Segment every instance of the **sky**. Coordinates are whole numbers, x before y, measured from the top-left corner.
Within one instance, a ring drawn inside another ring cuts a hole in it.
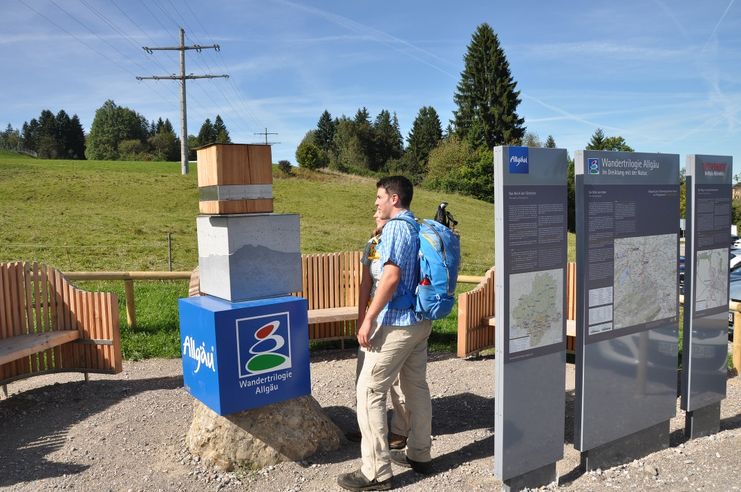
[[[296,146],[326,108],[333,116],[354,116],[359,107],[366,107],[373,118],[383,109],[396,113],[405,139],[421,106],[435,107],[445,127],[455,109],[453,98],[463,67],[465,51],[478,24],[489,23],[497,34],[521,97],[518,114],[525,119],[525,127],[544,141],[550,135],[571,154],[585,147],[597,127],[608,136],[621,136],[637,151],[681,154],[703,154],[741,156],[741,1],[732,0],[518,1],[467,1],[451,2],[411,1],[171,0],[0,0],[0,125],[18,128],[45,109],[77,114],[87,132],[97,110],[108,98],[150,119],[169,118],[180,133],[179,85],[177,81],[136,81],[136,76],[171,75],[180,71],[177,51],[146,52],[142,47],[177,46],[179,26],[185,29],[187,45],[220,45],[220,50],[187,51],[186,74],[229,74],[224,78],[187,81],[188,133],[196,135],[205,118],[222,117],[235,143],[265,142],[259,132],[270,131],[274,161],[286,159],[294,163]]]

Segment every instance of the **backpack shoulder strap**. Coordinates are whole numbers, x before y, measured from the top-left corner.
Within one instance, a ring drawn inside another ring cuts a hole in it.
[[[388,304],[388,307],[392,309],[414,309],[415,303],[415,292],[406,292],[405,288],[403,292],[397,291]],[[392,218],[388,221],[401,221],[407,223],[412,229],[412,234],[414,238],[418,238],[419,230],[419,224],[412,216],[404,215],[405,216]],[[418,281],[419,273],[419,266],[417,260],[416,265],[416,276]]]

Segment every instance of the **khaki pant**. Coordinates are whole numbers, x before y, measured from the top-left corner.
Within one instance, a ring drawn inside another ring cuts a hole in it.
[[[406,437],[409,433],[410,428],[408,410],[406,406],[406,399],[401,389],[400,378],[397,376],[390,388],[389,393],[391,397],[393,411],[390,424],[390,431],[394,434]],[[356,387],[364,363],[366,351],[361,346],[358,350],[356,372]]]
[[[426,381],[427,343],[431,330],[431,321],[423,321],[418,324],[406,327],[394,326],[381,326],[381,333],[372,340],[372,347],[366,350],[365,358],[357,384],[357,408],[358,422],[362,437],[361,447],[362,461],[361,469],[366,478],[382,481],[392,477],[387,436],[386,395],[398,376],[402,392],[405,397],[410,427],[407,442],[407,456],[414,461],[426,462],[431,460],[431,401],[429,389]]]

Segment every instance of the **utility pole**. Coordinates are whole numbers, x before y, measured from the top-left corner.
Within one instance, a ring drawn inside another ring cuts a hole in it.
[[[179,80],[181,88],[180,93],[181,98],[180,102],[181,110],[181,174],[188,174],[188,147],[186,93],[186,79],[193,79],[229,78],[229,75],[213,75],[207,74],[203,75],[185,74],[185,50],[195,50],[199,52],[204,49],[212,49],[219,51],[221,47],[217,44],[207,46],[199,45],[185,46],[184,41],[184,29],[180,27],[180,42],[179,46],[173,47],[142,47],[146,52],[151,54],[155,51],[175,50],[180,52],[180,75],[136,77],[137,80]]]
[[[266,127],[264,132],[257,132],[253,134],[256,135],[264,135],[265,137],[265,145],[270,145],[275,144],[281,142],[268,142],[268,135],[278,135],[278,133],[274,132],[268,132],[267,128]]]

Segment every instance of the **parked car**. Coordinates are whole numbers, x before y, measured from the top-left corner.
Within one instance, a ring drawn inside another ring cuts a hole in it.
[[[730,260],[729,269],[732,270],[740,265],[741,265],[741,249],[735,249],[735,248],[730,250],[730,252],[729,256]]]
[[[729,277],[729,301],[741,302],[741,264],[738,264],[735,268],[731,269]],[[733,337],[734,325],[734,317],[735,311],[729,310],[728,316],[729,328],[729,334]]]

